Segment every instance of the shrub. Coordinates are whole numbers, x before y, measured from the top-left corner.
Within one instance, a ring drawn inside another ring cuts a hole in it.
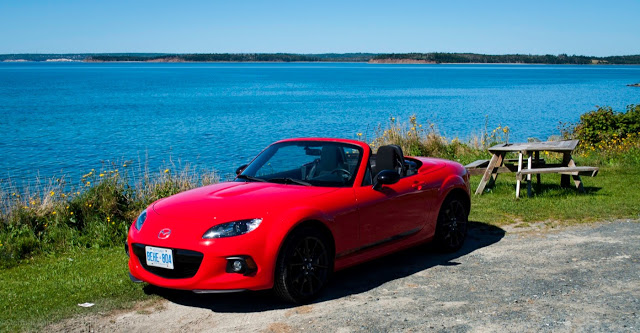
[[[586,113],[580,116],[580,121],[573,129],[572,137],[580,140],[584,146],[594,145],[617,138],[621,139],[633,134],[637,134],[640,130],[640,105],[628,105],[626,112],[616,112],[610,107],[599,107],[595,110]]]
[[[135,177],[136,173],[127,169],[122,172],[112,164],[109,169],[98,171],[92,170],[81,178],[77,185],[68,184],[64,176],[44,184],[37,182],[33,187],[21,190],[13,184],[0,191],[0,267],[9,267],[34,254],[68,250],[74,248],[81,248],[120,246],[126,238],[129,226],[142,209],[155,200],[192,188],[217,182],[219,177],[212,171],[191,169],[188,165],[174,174],[167,168],[162,171],[151,173],[145,170],[139,180]]]
[[[640,105],[628,105],[625,112],[616,112],[610,107],[601,107],[581,115],[579,123],[572,125],[564,125],[561,129],[564,138],[580,139],[578,153],[584,157],[588,158],[590,163],[601,165],[629,164],[634,165],[640,164]]]

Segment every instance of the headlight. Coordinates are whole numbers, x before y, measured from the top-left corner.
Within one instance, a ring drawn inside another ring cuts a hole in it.
[[[135,224],[135,228],[138,230],[140,230],[146,219],[147,215],[147,213],[145,209],[139,216],[136,221]]]
[[[262,221],[262,218],[252,219],[242,220],[220,224],[213,227],[208,230],[202,237],[204,239],[208,239],[230,237],[245,234],[252,231],[258,227]]]

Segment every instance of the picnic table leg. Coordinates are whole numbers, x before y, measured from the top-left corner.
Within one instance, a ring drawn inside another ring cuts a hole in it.
[[[521,152],[519,152],[518,163],[517,173],[516,194],[516,198],[519,198],[520,193],[520,189],[521,185],[522,177],[520,173],[522,170],[523,153]]]
[[[562,188],[566,188],[570,187],[570,176],[568,175],[561,175],[561,186]],[[569,153],[564,153],[563,156],[562,166],[564,167],[568,167],[570,162],[572,161],[571,154]]]
[[[493,155],[486,169],[475,193],[477,195],[482,193],[487,183],[491,177],[496,164],[500,158],[501,155],[497,154],[493,154]]]
[[[528,197],[532,197],[531,181],[532,177],[531,174],[528,174],[527,177],[527,195]],[[533,152],[528,152],[528,167],[527,167],[529,170],[532,169],[532,160]]]
[[[504,160],[505,154],[498,154],[498,157],[495,163],[493,170],[492,169],[491,179],[489,179],[487,186],[489,187],[493,187],[497,179],[498,175],[498,168],[502,166]]]
[[[576,187],[579,192],[585,192],[580,176],[577,174],[573,175],[572,176]],[[575,167],[576,165],[573,159],[571,158],[568,164],[569,167]]]
[[[536,189],[539,193],[541,189],[541,176],[539,173],[537,175],[536,173],[537,183]],[[535,159],[539,164],[540,159],[539,158],[539,151],[536,151],[535,154]]]

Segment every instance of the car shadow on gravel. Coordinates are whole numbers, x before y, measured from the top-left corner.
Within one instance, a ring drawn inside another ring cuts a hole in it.
[[[432,267],[458,265],[455,259],[473,252],[478,249],[497,243],[504,237],[505,231],[498,227],[479,222],[470,222],[467,238],[463,247],[455,253],[439,253],[429,245],[419,246],[378,259],[338,272],[327,287],[321,297],[313,303],[317,303],[336,299],[355,294],[366,292],[388,282],[414,274]],[[265,291],[223,294],[195,294],[189,291],[172,290],[148,285],[143,290],[148,294],[155,294],[180,305],[209,309],[215,312],[226,313],[247,313],[290,308],[296,305],[283,302],[276,298],[274,294],[269,291]]]

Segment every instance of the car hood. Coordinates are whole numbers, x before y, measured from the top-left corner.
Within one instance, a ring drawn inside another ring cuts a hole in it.
[[[299,202],[335,191],[335,188],[306,186],[260,182],[227,182],[199,188],[180,193],[156,202],[153,206],[154,212],[161,216],[173,219],[178,219],[184,223],[191,221],[212,220],[221,223],[240,219],[266,217],[274,210],[294,206]]]

